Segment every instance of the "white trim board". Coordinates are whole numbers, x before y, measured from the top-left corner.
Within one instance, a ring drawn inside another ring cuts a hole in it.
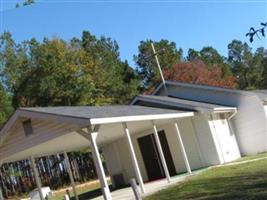
[[[94,125],[102,124],[117,123],[127,122],[142,121],[149,120],[166,119],[170,119],[179,118],[190,117],[194,116],[194,112],[186,112],[182,113],[177,113],[165,114],[147,115],[129,116],[116,117],[100,118],[94,118],[90,119],[91,124]]]

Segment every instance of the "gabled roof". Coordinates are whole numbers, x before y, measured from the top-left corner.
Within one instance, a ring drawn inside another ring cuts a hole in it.
[[[147,126],[151,123],[144,123],[144,121],[157,120],[164,123],[168,119],[174,119],[194,116],[194,112],[158,108],[154,108],[142,106],[131,106],[98,106],[94,107],[86,106],[60,107],[44,107],[22,108],[17,109],[0,132],[0,160],[7,162],[8,161],[23,159],[31,155],[39,156],[42,155],[48,155],[52,153],[76,149],[77,148],[83,147],[88,144],[87,137],[76,133],[82,131],[86,128],[91,128],[96,131],[100,131],[99,126],[95,125],[101,125],[101,131],[111,132],[113,134],[99,134],[98,139],[99,144],[121,137],[121,123],[128,122],[135,122],[130,124],[129,124],[134,131]],[[21,123],[29,118],[36,122],[38,121],[37,125],[33,123],[36,132],[28,138],[23,133],[22,141],[19,141],[20,144],[17,148],[15,143],[8,144],[8,140],[9,136],[17,136],[16,133],[20,134],[24,131]],[[20,131],[12,128],[20,124]],[[61,145],[54,145],[60,142],[65,143]],[[7,151],[3,150],[10,149]]]
[[[260,99],[261,99],[265,102],[267,102],[267,90],[253,90],[252,92],[258,95]]]
[[[237,109],[234,107],[230,107],[216,104],[206,103],[181,99],[175,97],[161,96],[142,95],[138,95],[133,102],[133,104],[140,105],[149,106],[149,105],[153,107],[155,106],[164,107],[175,109],[191,111],[196,111],[201,113],[216,112],[223,112],[233,111]]]
[[[47,107],[41,107],[21,108],[17,109],[15,113],[11,117],[0,131],[0,146],[4,139],[5,141],[6,134],[19,117],[43,119],[75,124],[79,127],[87,127],[91,125],[124,122],[161,119],[174,118],[194,116],[194,112],[187,112],[176,110],[158,108],[154,108],[142,106],[132,106],[134,105],[127,106],[121,105],[123,106],[79,106]]]
[[[235,89],[231,89],[219,87],[210,86],[198,84],[187,83],[176,81],[168,81],[170,80],[166,81],[166,85],[169,86],[167,85],[179,86],[185,88],[190,88],[201,89],[213,91],[220,92],[229,93],[233,93],[243,95],[253,95],[255,96],[256,94],[252,92],[248,91],[241,90]],[[153,95],[159,94],[158,93],[163,86],[162,83],[156,88],[156,89],[153,93]]]
[[[176,110],[156,108],[147,107],[143,106],[125,105],[120,105],[118,106],[72,106],[66,107],[68,106],[60,107],[42,107],[24,108],[20,108],[20,110],[37,113],[44,114],[55,115],[65,117],[70,117],[90,120],[90,124],[113,123],[117,121],[137,121],[143,118],[148,118],[146,119],[152,118],[156,119],[157,115],[161,115],[161,117],[173,115],[173,117],[178,117],[185,114],[185,112]]]

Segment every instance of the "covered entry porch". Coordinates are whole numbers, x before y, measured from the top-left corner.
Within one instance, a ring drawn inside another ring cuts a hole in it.
[[[64,153],[66,162],[76,199],[78,199],[78,195],[75,191],[75,185],[66,152],[86,147],[90,147],[93,154],[94,162],[101,185],[102,192],[104,199],[112,199],[103,166],[99,150],[105,155],[108,168],[115,163],[109,161],[110,158],[105,149],[110,144],[123,138],[127,147],[130,167],[134,174],[127,173],[128,178],[136,178],[142,193],[146,193],[146,188],[144,182],[144,176],[141,171],[140,162],[141,157],[136,155],[137,150],[131,138],[138,133],[148,130],[152,130],[153,139],[149,136],[157,150],[157,160],[161,163],[159,166],[161,171],[169,182],[171,182],[169,167],[165,157],[164,149],[161,144],[163,140],[161,138],[158,127],[172,123],[178,143],[187,171],[191,174],[191,169],[180,132],[178,124],[179,119],[184,118],[192,117],[195,113],[181,111],[146,107],[142,106],[108,106],[106,107],[68,107],[34,108],[22,108],[16,111],[1,131],[0,136],[0,162],[3,163],[26,159],[31,159],[36,182],[39,189],[40,199],[44,199],[41,189],[42,185],[34,159],[37,157],[59,153]]]
[[[167,183],[166,179],[162,179],[150,182],[145,183],[146,193],[142,194],[142,197],[145,197],[150,195],[158,191],[163,190],[171,186],[177,185],[178,183],[186,180],[189,176],[193,176],[201,173],[205,171],[205,169],[201,169],[203,170],[198,170],[194,171],[190,174],[187,173],[178,175],[171,178],[171,182],[169,183]],[[118,189],[111,192],[112,199],[121,200],[136,200],[133,194],[132,188],[130,187],[126,187],[124,188]],[[98,197],[91,199],[94,200],[103,200],[103,198],[102,196],[98,196]]]

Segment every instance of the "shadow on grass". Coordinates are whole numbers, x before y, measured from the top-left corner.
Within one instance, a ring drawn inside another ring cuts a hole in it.
[[[205,180],[194,183],[183,191],[178,195],[182,197],[180,199],[205,200],[214,200],[212,199],[221,200],[225,200],[229,199],[234,200],[267,200],[267,181],[266,183],[267,174],[256,175],[256,174],[249,178],[245,176],[227,177],[223,177]],[[265,175],[265,180],[261,178]],[[192,192],[193,187],[196,189]]]
[[[92,199],[103,195],[102,194],[101,188],[97,188],[99,189],[95,189],[88,192],[86,192],[82,194],[78,195],[79,199],[80,200],[87,200]],[[75,197],[71,197],[70,200],[75,200]],[[110,187],[110,191],[114,191],[112,187]]]
[[[243,164],[238,166],[224,167],[216,169],[212,169],[206,172],[195,177],[190,178],[186,181],[168,189],[159,192],[145,199],[148,200],[192,200],[267,200],[267,161],[261,161],[261,162],[249,164]]]
[[[99,197],[100,196],[102,196],[102,193],[101,188],[97,188],[99,189],[96,189],[86,192],[82,194],[78,195],[79,199],[80,200],[87,200]],[[116,190],[122,189],[126,187],[130,187],[128,185],[124,187],[116,188],[116,189],[114,188],[110,185],[109,187],[111,192],[115,191]],[[69,200],[75,200],[75,197],[73,197]]]

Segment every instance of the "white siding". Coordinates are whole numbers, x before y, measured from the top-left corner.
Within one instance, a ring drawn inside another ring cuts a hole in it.
[[[266,114],[263,108],[262,103],[260,99],[254,96],[246,96],[239,102],[238,111],[237,115],[232,119],[232,123],[234,131],[236,134],[237,139],[240,149],[241,154],[246,155],[254,154],[263,152],[267,151],[267,131]]]
[[[201,153],[200,146],[196,137],[196,134],[193,125],[191,121],[191,118],[185,118],[178,121],[178,125],[180,130],[183,141],[190,165],[192,169],[197,169],[203,167],[203,159],[201,159]],[[173,134],[177,142],[178,145],[178,142],[176,134]],[[183,164],[185,163],[183,162],[182,162]]]
[[[28,136],[25,135],[24,130],[22,126],[21,120],[17,120],[16,124],[13,127],[10,131],[10,135],[9,135],[4,143],[0,148],[0,158],[4,160],[8,157],[12,156],[30,148],[32,148],[43,143],[48,142],[48,141],[69,133],[73,130],[78,128],[70,124],[53,122],[53,121],[44,120],[32,119],[33,134]]]
[[[202,155],[205,165],[205,166],[209,166],[214,165],[221,164],[218,151],[217,151],[215,143],[213,139],[212,133],[209,125],[207,117],[203,114],[199,114],[195,116],[194,117],[192,121],[194,125],[196,132],[197,138],[199,142],[201,151],[203,156]]]
[[[267,105],[264,105],[264,109],[267,117]]]
[[[239,150],[235,136],[235,134],[230,131],[230,128],[228,122],[225,118],[221,118],[217,115],[213,115],[210,121],[209,122],[212,132],[213,136],[221,162],[222,163],[229,162],[237,159],[240,158],[240,154]]]
[[[110,174],[113,175],[120,173],[124,175],[125,180],[127,183],[129,179],[134,177],[134,170],[132,166],[132,162],[130,157],[130,153],[125,139],[123,138],[109,144],[103,145],[103,150],[104,156],[107,162],[107,166]],[[190,118],[184,119],[179,119],[178,124],[185,147],[189,160],[192,169],[196,169],[200,168],[204,166],[203,162],[205,162],[202,153],[199,142],[194,129],[195,129]],[[167,139],[177,174],[178,173],[187,171],[185,166],[182,154],[180,150],[179,143],[175,130],[174,124],[172,123],[162,126],[158,126],[158,131],[163,130],[165,131]],[[136,134],[131,136],[134,148],[137,158],[141,173],[144,181],[148,180],[144,162],[143,161],[140,149],[137,140],[140,137],[153,133],[152,128]],[[204,148],[205,144],[202,145]],[[208,151],[208,149],[205,150]]]
[[[108,170],[111,175],[123,174],[124,179],[127,184],[129,180],[135,177],[134,172],[132,169],[132,164],[129,150],[125,139],[121,139],[117,141],[109,144],[108,144],[103,147],[103,151],[107,166]]]
[[[205,89],[186,86],[176,86],[172,85],[167,87],[170,94],[179,98],[206,102],[213,103],[221,105],[232,106],[237,107],[238,111],[237,115],[232,119],[232,126],[235,133],[239,148],[242,155],[247,155],[254,154],[267,151],[267,131],[266,114],[264,108],[263,110],[262,101],[258,96],[251,94],[232,91],[218,91],[209,89]],[[158,91],[157,95],[163,95],[162,89],[161,91]]]

